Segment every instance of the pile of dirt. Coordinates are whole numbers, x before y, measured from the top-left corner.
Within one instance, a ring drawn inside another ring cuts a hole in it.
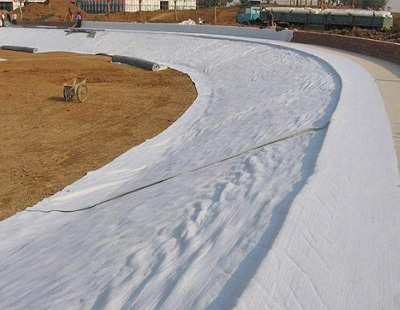
[[[19,20],[42,21],[63,21],[69,19],[68,14],[69,7],[71,8],[75,15],[78,11],[78,7],[72,3],[68,0],[58,0],[56,1],[47,1],[44,3],[28,3],[23,7],[22,12],[22,19]],[[87,17],[87,13],[80,9],[83,18]],[[15,12],[19,15],[20,12],[18,8]]]
[[[110,57],[61,53],[28,54],[9,51],[0,51],[0,58],[8,60],[0,62],[0,84],[8,86],[2,88],[0,99],[0,221],[56,192],[82,177],[89,171],[98,169],[126,151],[163,131],[184,113],[197,96],[196,90],[191,80],[187,75],[170,69],[158,72],[150,72],[124,65],[110,64]],[[89,91],[89,99],[82,104],[77,101],[65,102],[62,96],[62,84],[74,77],[86,77]]]

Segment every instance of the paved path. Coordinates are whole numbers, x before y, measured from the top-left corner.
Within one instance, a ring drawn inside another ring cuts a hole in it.
[[[393,136],[395,144],[398,162],[400,167],[400,66],[390,62],[376,58],[352,52],[336,49],[326,47],[314,46],[318,49],[332,52],[348,58],[364,67],[371,75],[374,79],[381,93],[390,122]]]

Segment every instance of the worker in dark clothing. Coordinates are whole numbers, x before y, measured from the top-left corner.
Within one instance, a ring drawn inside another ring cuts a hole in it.
[[[11,17],[12,23],[15,25],[17,25],[17,14],[14,12]]]
[[[68,11],[68,15],[71,22],[73,21],[73,12],[72,8],[69,8]]]
[[[274,17],[272,11],[268,10],[267,17],[268,27],[275,27],[276,25],[274,21]]]

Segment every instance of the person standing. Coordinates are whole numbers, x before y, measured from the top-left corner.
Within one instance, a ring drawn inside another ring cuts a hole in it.
[[[77,15],[76,20],[77,18],[77,24],[76,22],[75,28],[81,28],[82,22],[82,16],[80,12],[78,12]]]
[[[276,25],[274,21],[274,17],[272,11],[273,10],[267,10],[267,17],[268,27],[272,28],[276,27]]]
[[[13,24],[16,25],[17,25],[17,14],[14,12],[11,17],[12,21]]]
[[[68,12],[69,18],[72,23],[73,20],[73,11],[71,7],[68,9]]]
[[[3,12],[1,12],[1,17],[2,27],[3,27],[7,26],[5,24],[5,16]]]

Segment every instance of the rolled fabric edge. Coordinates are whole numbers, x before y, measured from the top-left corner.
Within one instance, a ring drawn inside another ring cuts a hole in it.
[[[164,70],[168,68],[167,66],[159,64],[149,61],[146,60],[133,57],[124,56],[118,55],[113,55],[111,62],[114,63],[121,63],[136,67],[141,68],[148,71],[159,71]]]
[[[18,51],[30,53],[37,53],[38,51],[38,49],[36,48],[20,46],[4,45],[2,47],[3,50],[7,50]]]

